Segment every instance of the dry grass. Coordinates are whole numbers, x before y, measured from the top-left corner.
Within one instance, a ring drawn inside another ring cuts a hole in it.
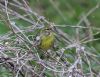
[[[4,35],[0,36],[0,68],[5,67],[11,73],[11,77],[100,77],[100,56],[98,52],[96,51],[94,47],[92,48],[87,45],[87,43],[92,43],[93,41],[100,40],[98,39],[94,39],[94,37],[93,30],[97,30],[98,33],[100,30],[99,28],[91,27],[91,25],[87,17],[93,13],[94,13],[96,9],[98,9],[100,5],[98,4],[92,8],[86,13],[81,16],[79,22],[75,25],[56,25],[46,20],[45,17],[39,15],[31,9],[26,0],[22,0],[22,2],[16,1],[18,0],[14,0],[11,2],[6,1],[8,0],[4,0],[4,1],[0,3],[0,14],[1,22],[3,22],[10,30],[9,32]],[[34,42],[33,39],[37,36],[38,32],[38,30],[40,30],[46,25],[51,26],[55,32],[56,34],[57,40],[56,38],[55,46],[57,46],[59,47],[55,50],[51,50],[53,49],[48,50],[49,57],[48,58],[43,55],[45,59],[41,59],[40,55],[41,51],[34,46]],[[67,33],[63,32],[58,26],[67,28],[66,27],[74,29],[75,37],[73,38]],[[28,23],[30,24],[30,25],[26,27],[22,27],[17,24],[16,20],[23,20]],[[54,6],[59,12],[62,16],[61,12],[56,6]],[[81,26],[81,25],[84,21],[85,25],[86,26]],[[20,10],[24,13],[22,15],[18,10]],[[52,4],[53,5],[54,5],[52,1],[53,0],[50,0]],[[85,30],[85,32],[81,32],[83,31],[84,28]],[[13,8],[17,8],[17,12],[16,9]]]

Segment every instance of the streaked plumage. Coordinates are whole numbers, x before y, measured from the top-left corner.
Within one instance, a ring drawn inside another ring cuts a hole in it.
[[[54,32],[50,31],[51,30],[46,30],[46,32],[45,30],[41,36],[41,39],[39,47],[44,50],[47,50],[51,48],[52,46],[53,48],[54,41],[55,39]]]

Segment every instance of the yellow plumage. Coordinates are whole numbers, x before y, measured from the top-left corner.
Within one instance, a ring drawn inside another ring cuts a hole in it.
[[[52,47],[53,47],[55,37],[53,32],[49,30],[47,30],[43,32],[41,36],[41,39],[39,47],[44,50],[47,50],[51,48]]]

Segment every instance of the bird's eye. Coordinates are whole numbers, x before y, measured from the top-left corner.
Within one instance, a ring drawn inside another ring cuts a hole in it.
[[[51,28],[47,28],[44,30],[51,30]]]

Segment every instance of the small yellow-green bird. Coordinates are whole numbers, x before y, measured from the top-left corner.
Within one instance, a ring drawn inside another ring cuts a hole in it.
[[[46,51],[47,50],[53,47],[55,39],[55,37],[54,32],[50,29],[52,28],[47,28],[43,30],[42,30],[40,34],[40,44],[38,46],[39,48]]]

